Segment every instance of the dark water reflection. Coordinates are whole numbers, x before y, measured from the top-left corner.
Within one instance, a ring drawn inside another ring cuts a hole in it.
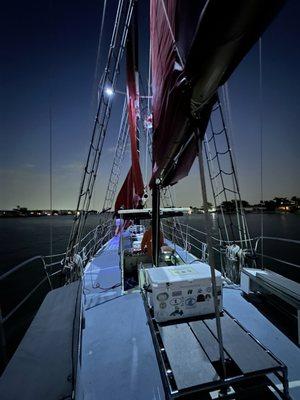
[[[7,219],[0,219],[0,274],[20,262],[35,255],[48,255],[50,252],[50,224],[52,224],[53,240],[53,254],[65,251],[69,236],[72,223],[72,216],[57,216],[55,217],[25,218]],[[263,218],[264,224],[264,236],[271,236],[297,240],[300,240],[300,215],[286,214],[265,214]],[[277,241],[264,240],[264,253],[273,257],[284,259],[292,263],[299,264],[300,254],[300,245],[286,243]],[[250,233],[252,237],[260,236],[260,228],[261,218],[260,214],[247,214],[247,220]],[[202,231],[205,231],[204,215],[200,214],[192,214],[194,215],[180,218],[183,222]],[[92,215],[88,217],[87,226],[87,230],[91,229],[99,222],[99,216]],[[211,214],[212,229],[215,236],[218,236],[218,229],[217,214]],[[289,275],[291,270],[298,281],[300,275],[296,269],[285,265],[283,272]],[[270,267],[276,266],[275,262],[265,259],[265,266]],[[199,239],[203,240],[205,236],[199,235]],[[235,226],[236,222],[232,216]]]
[[[27,259],[36,255],[46,255],[50,254],[50,228],[52,224],[52,238],[53,254],[65,252],[69,237],[73,220],[73,216],[52,216],[54,217],[14,218],[0,219],[0,241],[1,245],[0,252],[0,274],[13,266]],[[99,216],[93,215],[88,217],[86,227],[87,231],[92,229],[99,223]]]

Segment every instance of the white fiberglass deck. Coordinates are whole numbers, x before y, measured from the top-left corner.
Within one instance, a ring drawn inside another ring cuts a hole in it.
[[[106,288],[120,283],[120,274],[118,248],[119,244],[119,238],[115,237],[108,243],[103,251],[93,259],[87,268],[85,275],[85,327],[82,338],[82,362],[78,378],[78,399],[107,399],[111,400],[130,399],[164,399],[164,394],[151,337],[148,326],[141,297],[138,293],[122,296],[120,287],[106,292],[97,287],[97,283]]]
[[[139,293],[122,296],[120,286],[108,291],[104,289],[120,283],[119,249],[119,239],[115,236],[105,247],[101,253],[96,256],[88,266],[85,273],[84,288],[85,327],[82,337],[82,363],[78,370],[78,390],[77,395],[79,399],[96,399],[101,398],[110,400],[129,399],[165,399],[161,379],[141,297]],[[255,307],[244,299],[241,291],[236,288],[226,287],[224,291],[224,307],[234,317],[262,343],[287,365],[290,385],[290,395],[295,400],[300,398],[300,349],[286,337],[261,314]],[[177,247],[177,251],[181,254],[184,260],[194,261],[194,257]]]

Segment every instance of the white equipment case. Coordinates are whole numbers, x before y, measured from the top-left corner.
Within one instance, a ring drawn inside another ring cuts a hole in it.
[[[176,319],[199,316],[210,314],[214,314],[214,304],[212,294],[212,282],[209,264],[198,262],[197,263],[163,267],[151,268],[146,270],[146,280],[149,286],[148,297],[149,304],[153,309],[155,318],[157,322],[161,322]],[[218,297],[219,310],[222,311],[222,286],[221,273],[216,270],[217,295]]]

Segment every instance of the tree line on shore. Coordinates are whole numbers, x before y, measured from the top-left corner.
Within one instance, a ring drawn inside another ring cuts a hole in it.
[[[232,213],[236,211],[236,207],[240,208],[242,204],[243,209],[247,212],[262,212],[260,211],[269,212],[286,212],[293,213],[300,212],[300,197],[294,196],[290,198],[284,197],[275,197],[274,199],[270,200],[261,201],[260,203],[251,205],[247,200],[236,201],[235,199],[224,201],[215,208],[212,203],[208,203],[208,207],[210,211],[220,212],[221,210],[226,213]],[[196,213],[199,212],[203,212],[203,207],[199,207],[201,208],[191,206],[192,212]]]
[[[0,210],[0,217],[33,217],[54,216],[60,216],[75,215],[76,211],[74,210],[67,209],[63,210],[53,210],[39,209],[31,210],[26,207],[22,207],[18,205],[17,207],[11,210]],[[97,214],[97,211],[93,210],[92,210],[88,212],[90,213],[88,214]]]
[[[208,204],[209,211],[214,212],[220,212],[221,210],[226,213],[233,213],[236,211],[236,207],[240,207],[241,205],[246,212],[273,212],[300,213],[300,197],[294,196],[290,198],[284,197],[276,197],[271,200],[261,201],[260,203],[251,205],[248,201],[245,200],[237,201],[233,199],[226,201],[224,201],[216,207],[210,202]],[[37,210],[31,210],[26,207],[22,207],[18,205],[17,207],[11,210],[0,210],[0,217],[24,217],[55,216],[75,215],[76,210],[47,210],[43,209]],[[192,213],[203,213],[203,207],[198,207],[190,206]],[[90,210],[88,214],[97,214],[97,210]]]

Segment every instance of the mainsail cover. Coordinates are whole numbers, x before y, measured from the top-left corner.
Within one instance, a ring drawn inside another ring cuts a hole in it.
[[[131,147],[131,158],[132,164],[115,202],[115,210],[119,210],[121,207],[125,208],[133,208],[137,206],[138,200],[143,195],[144,187],[142,175],[139,160],[137,133],[137,119],[139,115],[139,99],[138,76],[137,38],[136,29],[136,20],[132,20],[135,22],[131,24],[126,48],[127,83],[128,122]]]
[[[153,173],[150,185],[159,177],[163,186],[173,184],[188,174],[197,153],[195,133],[196,129],[200,138],[204,136],[213,105],[217,98],[217,88],[226,82],[236,67],[257,40],[284,3],[284,0],[188,0],[151,0],[150,13],[150,29],[151,41],[153,108]]]

